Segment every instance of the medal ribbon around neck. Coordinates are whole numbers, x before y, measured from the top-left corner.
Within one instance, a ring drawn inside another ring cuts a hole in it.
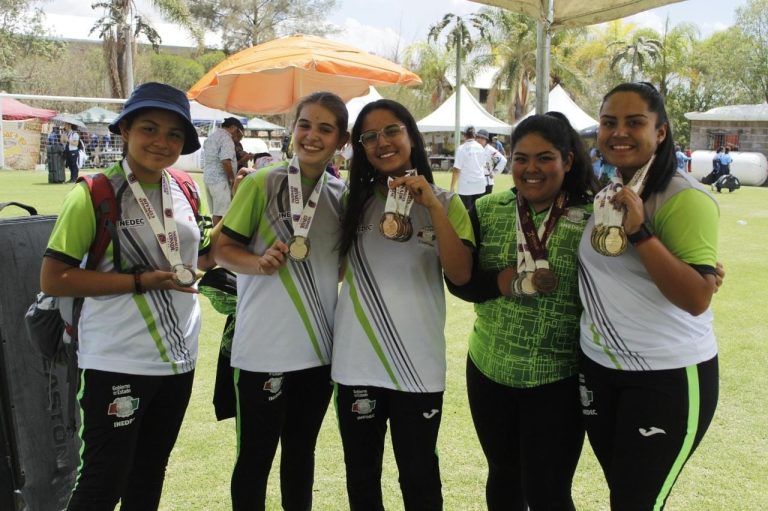
[[[518,260],[517,261],[518,274],[528,271],[532,272],[539,268],[549,269],[547,244],[559,218],[564,214],[567,201],[567,195],[566,191],[561,191],[550,207],[546,217],[537,230],[527,201],[521,195],[517,194],[517,212],[516,219]]]
[[[405,185],[401,185],[393,189],[388,186],[395,179],[389,176],[387,180],[388,190],[384,213],[393,213],[398,214],[404,217],[408,217],[414,201],[413,197],[409,190]],[[405,176],[412,176],[417,175],[417,169],[405,170]]]
[[[289,165],[288,172],[288,179],[289,199],[291,214],[291,219],[294,238],[300,237],[306,239],[316,212],[319,196],[326,181],[327,177],[326,172],[319,178],[305,205],[303,201],[303,195],[301,183],[301,175],[299,162],[297,156],[294,155]]]
[[[163,211],[162,221],[147,197],[138,180],[128,164],[127,160],[123,160],[122,164],[126,174],[128,184],[138,204],[149,224],[162,251],[172,269],[183,264],[181,257],[180,242],[173,211],[173,203],[170,186],[170,175],[163,169],[161,176],[162,207]]]

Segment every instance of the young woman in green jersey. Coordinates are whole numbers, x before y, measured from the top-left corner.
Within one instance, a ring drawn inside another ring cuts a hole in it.
[[[516,127],[511,140],[512,172],[515,188],[478,199],[471,214],[477,246],[471,282],[460,288],[447,281],[452,294],[475,303],[476,319],[470,339],[467,366],[467,389],[474,424],[488,463],[486,495],[488,510],[572,510],[571,485],[584,438],[578,395],[578,350],[580,306],[577,281],[577,246],[592,209],[591,200],[597,186],[592,168],[580,138],[562,114],[552,112],[527,118]]]
[[[600,225],[589,224],[579,247],[579,284],[584,310],[581,321],[581,392],[585,423],[590,442],[605,474],[609,489],[612,510],[661,510],[685,464],[702,439],[714,415],[718,398],[718,351],[710,305],[720,279],[716,262],[719,216],[717,203],[690,174],[678,171],[671,129],[662,95],[649,83],[625,83],[617,86],[603,98],[597,144],[607,161],[617,167],[621,186],[605,198],[625,214],[609,227],[625,238],[624,247],[597,242]]]
[[[185,93],[161,83],[145,83],[134,90],[109,130],[121,136],[125,146],[125,158],[104,173],[115,196],[119,216],[111,246],[94,271],[81,266],[97,233],[94,206],[86,183],[79,183],[68,195],[49,242],[42,267],[41,282],[43,291],[51,295],[85,297],[78,325],[79,402],[82,422],[80,433],[82,444],[77,479],[67,510],[113,510],[119,501],[121,510],[141,511],[158,509],[167,462],[177,436],[191,395],[201,321],[200,308],[195,287],[196,269],[212,267],[208,235],[202,236],[191,205],[180,183],[166,170],[183,154],[190,154],[200,147]]]
[[[472,235],[469,219],[458,195],[434,186],[424,144],[412,115],[400,103],[381,99],[363,107],[352,130],[353,155],[349,178],[349,192],[344,218],[341,251],[346,258],[346,269],[335,317],[332,375],[337,385],[337,409],[345,459],[349,502],[352,510],[382,510],[381,475],[385,436],[389,424],[405,509],[422,511],[442,509],[441,481],[436,446],[441,417],[446,371],[444,327],[446,321],[443,276],[460,285],[470,276]]]
[[[283,508],[288,509],[311,509],[315,444],[332,392],[330,373],[333,316],[338,293],[340,220],[344,183],[324,171],[333,154],[348,141],[346,105],[337,95],[320,91],[301,100],[297,107],[293,135],[294,158],[255,171],[242,179],[228,211],[222,221],[222,233],[215,252],[217,263],[237,274],[237,317],[231,353],[237,399],[237,458],[232,477],[231,489],[233,509],[253,511],[265,509],[267,481],[278,444],[281,448],[280,478]]]

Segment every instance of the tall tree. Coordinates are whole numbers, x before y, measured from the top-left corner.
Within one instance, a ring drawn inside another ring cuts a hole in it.
[[[19,65],[32,59],[55,60],[61,56],[66,46],[63,42],[53,40],[43,22],[44,16],[36,1],[26,0],[0,0],[0,90],[12,91],[20,87],[25,89],[25,84],[31,84],[35,80],[37,68],[30,66]]]
[[[428,41],[437,42],[445,30],[446,38],[446,48],[455,50],[456,103],[455,147],[459,146],[460,141],[459,132],[460,89],[463,82],[462,73],[462,63],[475,47],[476,41],[473,37],[470,29],[474,28],[479,34],[479,39],[484,39],[488,28],[493,25],[493,20],[487,13],[477,12],[463,17],[452,13],[445,14],[440,22],[430,27],[428,35]]]
[[[614,51],[611,61],[611,68],[618,69],[621,73],[627,66],[629,69],[629,81],[634,82],[638,76],[643,76],[645,69],[648,67],[660,57],[662,50],[662,42],[656,37],[649,37],[644,32],[649,32],[646,30],[635,32],[631,40],[621,40],[610,43]]]
[[[92,4],[92,9],[103,9],[104,13],[92,28],[91,33],[96,33],[103,41],[103,49],[111,91],[113,97],[126,97],[133,89],[134,62],[136,53],[136,39],[143,34],[157,52],[163,39],[150,22],[137,8],[134,0],[103,0]],[[175,23],[187,30],[200,44],[202,41],[202,33],[193,23],[186,0],[151,0],[150,2],[163,16],[167,20]]]
[[[429,106],[430,111],[440,106],[447,98],[453,89],[447,78],[447,76],[455,61],[455,51],[425,42],[415,42],[407,48],[404,56],[406,65],[417,73],[422,80],[422,86],[413,90],[419,97],[419,106]]]
[[[753,83],[762,95],[762,100],[768,102],[768,0],[749,0],[746,6],[736,9],[736,18],[737,24],[750,42],[748,67],[744,70],[747,75],[747,79]]]
[[[190,12],[206,29],[220,34],[225,52],[229,54],[273,39],[278,36],[302,33],[320,36],[336,32],[334,26],[325,20],[330,13],[338,7],[338,0],[188,0]]]
[[[659,92],[666,98],[671,82],[676,78],[681,78],[694,56],[692,53],[693,47],[699,36],[699,32],[694,24],[685,23],[671,27],[669,16],[665,22],[664,31],[660,39],[661,46],[658,57],[647,69],[652,82],[658,84]]]

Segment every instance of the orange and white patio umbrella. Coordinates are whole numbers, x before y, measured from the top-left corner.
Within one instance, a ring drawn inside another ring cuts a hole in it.
[[[289,111],[303,96],[318,91],[329,91],[337,94],[345,101],[367,93],[370,85],[418,85],[422,83],[418,75],[392,62],[348,45],[313,36],[296,35],[280,38],[249,48],[231,56],[213,68],[196,83],[187,93],[189,98],[209,107],[245,114],[274,114]]]

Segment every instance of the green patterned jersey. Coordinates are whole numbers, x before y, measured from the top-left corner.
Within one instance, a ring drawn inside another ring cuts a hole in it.
[[[582,233],[592,210],[592,204],[582,205],[570,205],[557,223],[548,243],[548,258],[550,267],[558,277],[559,284],[554,292],[548,295],[533,297],[499,297],[474,305],[477,317],[469,341],[469,353],[472,360],[482,373],[492,380],[511,387],[526,388],[550,383],[576,374],[579,339],[579,320],[582,309],[578,296],[577,251]],[[479,223],[478,262],[480,271],[500,271],[507,267],[517,265],[516,212],[516,196],[512,190],[486,196],[478,200],[475,207]],[[534,223],[539,226],[547,214],[546,210],[541,213],[533,213]]]

